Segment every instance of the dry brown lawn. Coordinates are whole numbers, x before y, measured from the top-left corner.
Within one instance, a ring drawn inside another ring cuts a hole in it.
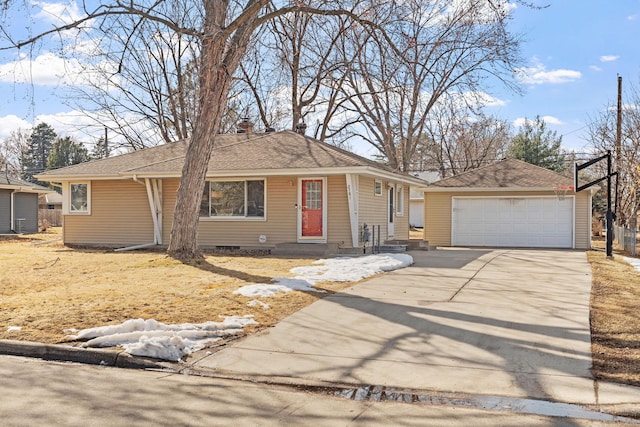
[[[140,251],[116,253],[111,250],[74,249],[63,246],[60,242],[33,244],[59,237],[59,229],[47,233],[10,239],[0,239],[0,339],[13,339],[57,343],[67,340],[63,329],[75,328],[80,329],[120,323],[132,318],[154,319],[167,323],[197,323],[220,320],[218,316],[253,314],[259,325],[247,328],[247,334],[273,325],[285,317],[330,293],[346,288],[354,283],[323,283],[317,287],[330,292],[326,293],[292,291],[263,300],[272,307],[266,310],[258,306],[248,307],[247,302],[253,299],[232,293],[240,286],[255,283],[268,283],[273,277],[291,277],[290,268],[312,264],[312,259],[265,256],[240,256],[209,254],[202,262],[186,264],[169,258],[162,252]],[[591,301],[593,372],[597,378],[640,386],[640,273],[623,261],[619,253],[611,261],[601,251],[590,251],[586,254],[592,266],[593,282]],[[20,326],[20,331],[8,332],[9,326]],[[596,246],[603,246],[603,242],[594,242]]]
[[[592,267],[593,281],[591,299],[591,324],[593,367],[593,375],[599,379],[640,386],[640,273],[622,259],[622,253],[615,249],[613,259],[608,259],[603,251],[589,251],[587,255]],[[594,247],[604,247],[604,241],[594,241]]]
[[[257,283],[270,283],[271,278],[293,276],[289,271],[293,267],[309,265],[315,260],[310,259],[257,256],[207,255],[204,261],[196,263],[182,263],[166,256],[163,252],[137,251],[115,253],[111,250],[74,249],[63,246],[60,242],[33,245],[39,241],[47,241],[59,237],[59,229],[47,233],[0,240],[0,339],[13,339],[55,343],[63,342],[66,338],[65,329],[73,328],[80,329],[120,323],[133,318],[153,319],[167,323],[199,323],[207,321],[219,321],[221,315],[242,315],[253,314],[259,325],[247,329],[248,333],[274,324],[283,318],[327,294],[323,293],[293,291],[262,300],[270,305],[271,309],[264,309],[259,306],[248,307],[247,302],[253,299],[232,293],[243,285]],[[348,287],[353,283],[323,283],[316,287],[332,292]],[[21,327],[20,331],[7,332],[10,326]]]

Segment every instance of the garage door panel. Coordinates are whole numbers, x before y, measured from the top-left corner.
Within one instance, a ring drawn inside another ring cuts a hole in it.
[[[573,198],[559,199],[555,197],[497,197],[493,198],[477,197],[453,197],[452,208],[452,245],[457,246],[537,247],[566,248],[573,248]]]

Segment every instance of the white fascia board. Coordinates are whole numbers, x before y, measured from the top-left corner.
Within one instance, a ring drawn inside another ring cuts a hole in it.
[[[405,176],[367,166],[359,166],[357,167],[323,168],[293,168],[271,169],[231,170],[211,172],[207,173],[207,178],[232,177],[258,177],[281,176],[328,176],[333,175],[356,174],[365,175],[413,185],[424,185],[423,181],[409,176]],[[135,173],[129,172],[120,176],[123,177],[133,178],[135,176],[139,178],[180,178],[180,174],[172,173]]]
[[[426,187],[423,189],[425,193],[442,193],[465,192],[473,192],[471,193],[480,192],[531,192],[554,191],[554,187],[487,187],[483,188],[467,187],[437,187]]]
[[[43,190],[37,189],[30,187],[20,186],[0,185],[0,189],[5,189],[17,192],[26,193],[31,193],[44,194],[56,192],[53,190]]]

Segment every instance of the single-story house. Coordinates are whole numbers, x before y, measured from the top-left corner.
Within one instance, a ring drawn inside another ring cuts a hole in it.
[[[62,209],[62,195],[59,193],[54,191],[49,193],[43,194],[39,196],[39,208],[44,210],[44,209],[48,210],[61,211]]]
[[[250,130],[244,133],[218,135],[208,167],[205,189],[201,197],[198,242],[201,247],[270,248],[280,243],[329,243],[345,249],[362,248],[364,224],[370,231],[374,225],[381,227],[380,240],[407,240],[409,232],[409,186],[425,184],[410,175],[397,173],[381,164],[292,131],[256,133]],[[63,240],[66,245],[131,246],[149,244],[168,245],[179,182],[188,142],[176,142],[50,171],[38,175],[38,179],[51,182],[62,187]]]
[[[507,159],[459,175],[443,179],[432,184],[425,189],[424,234],[430,245],[445,246],[567,248],[590,249],[591,233],[592,194],[589,189],[576,193],[573,190],[573,178],[516,159]]]
[[[39,194],[45,194],[52,191],[36,184],[2,174],[0,177],[0,234],[25,233],[34,233],[38,232],[38,198]]]

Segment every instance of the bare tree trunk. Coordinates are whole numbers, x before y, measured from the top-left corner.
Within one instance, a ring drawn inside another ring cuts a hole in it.
[[[224,30],[229,4],[218,0],[205,0],[205,13],[204,36],[202,41],[200,79],[200,111],[194,129],[193,135],[187,151],[177,195],[168,252],[171,257],[178,259],[193,259],[202,257],[198,244],[199,206],[204,187],[208,165],[221,123],[222,115],[226,106],[233,75],[238,67],[241,59],[246,51],[248,41],[255,28],[255,22],[259,12],[261,3],[255,2],[245,8],[246,16],[231,35]]]

